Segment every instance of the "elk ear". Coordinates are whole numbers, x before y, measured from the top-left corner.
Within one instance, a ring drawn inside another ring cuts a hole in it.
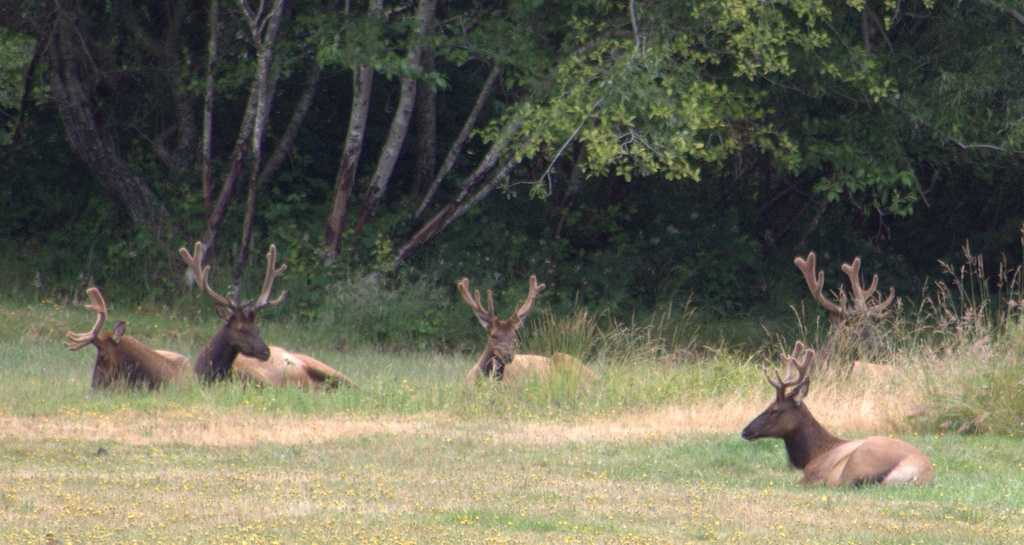
[[[113,329],[112,340],[116,343],[120,342],[121,338],[125,334],[127,326],[126,322],[122,320],[116,323]]]

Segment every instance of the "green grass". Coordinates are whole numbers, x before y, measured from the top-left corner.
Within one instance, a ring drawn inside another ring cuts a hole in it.
[[[999,544],[1024,542],[1024,466],[1019,439],[992,435],[925,434],[905,437],[931,456],[936,468],[936,482],[924,487],[833,489],[799,486],[779,441],[743,442],[736,431],[770,399],[756,358],[723,349],[663,361],[657,354],[649,359],[601,358],[591,362],[601,376],[590,386],[562,379],[513,387],[461,384],[476,353],[381,352],[367,349],[337,351],[337,337],[271,320],[262,326],[269,342],[306,351],[338,367],[358,382],[360,389],[323,392],[249,388],[231,383],[205,387],[190,383],[154,392],[94,392],[88,387],[94,351],[69,352],[59,343],[67,329],[86,330],[93,322],[87,311],[59,306],[0,307],[0,543],[236,543],[760,543]],[[131,333],[154,346],[194,354],[218,324],[206,316],[169,309],[113,310],[111,319],[129,319]],[[850,434],[886,433],[893,424],[880,419]],[[817,398],[816,408],[834,420],[845,409],[826,411],[828,398]],[[708,416],[720,416],[708,434],[697,426]]]
[[[590,386],[569,380],[536,381],[513,389],[490,383],[468,388],[462,378],[475,361],[476,351],[453,354],[425,352],[382,352],[368,348],[338,351],[330,337],[317,336],[299,323],[264,322],[262,332],[268,343],[311,354],[343,371],[359,385],[358,391],[342,390],[314,395],[296,389],[260,389],[229,383],[204,388],[192,382],[153,393],[128,391],[94,392],[89,389],[95,350],[91,347],[72,353],[60,344],[66,329],[87,330],[94,319],[86,310],[40,305],[16,309],[0,309],[0,317],[7,317],[0,328],[0,374],[7,378],[0,383],[0,413],[16,415],[49,415],[73,412],[108,412],[127,409],[147,411],[186,407],[224,408],[245,405],[254,409],[274,413],[412,414],[437,410],[465,417],[543,417],[605,414],[663,406],[689,399],[701,399],[761,385],[757,368],[739,355],[723,352],[718,356],[663,366],[654,374],[648,372],[650,362],[624,363],[590,362],[602,378]],[[130,334],[154,347],[195,355],[219,325],[208,317],[153,312],[111,311],[111,320],[128,319]]]
[[[1020,479],[1019,442],[999,438],[917,437],[917,442],[933,456],[940,476],[931,487],[832,489],[800,487],[777,442],[745,443],[734,435],[696,435],[669,441],[559,443],[543,446],[502,442],[478,430],[454,428],[433,436],[375,435],[311,445],[258,445],[245,448],[212,448],[187,445],[143,446],[90,442],[13,441],[0,448],[0,542],[43,542],[46,534],[75,543],[272,543],[276,542],[405,543],[945,543],[1005,544],[1024,540],[1024,484]]]

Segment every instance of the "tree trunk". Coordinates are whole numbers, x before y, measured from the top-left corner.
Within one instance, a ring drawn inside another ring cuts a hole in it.
[[[94,68],[84,57],[88,54],[75,26],[75,15],[62,10],[58,12],[49,50],[51,73],[50,81],[69,143],[75,152],[102,184],[126,209],[133,223],[161,241],[174,236],[170,215],[163,204],[144,179],[132,171],[109,131],[103,126],[100,114],[94,108],[95,100],[85,82],[95,77]]]
[[[246,0],[238,0],[246,15],[257,50],[257,62],[256,87],[257,91],[256,112],[253,124],[250,164],[250,175],[241,238],[233,275],[234,286],[240,286],[248,254],[255,217],[256,200],[259,189],[262,160],[262,145],[266,126],[272,104],[271,70],[274,44],[279,30],[283,9],[284,0],[275,0],[270,12],[264,16],[260,13],[253,14],[249,9]],[[261,11],[263,7],[262,1],[260,5]]]
[[[427,221],[398,251],[393,264],[395,268],[399,267],[418,249],[434,238],[474,206],[490,194],[518,162],[514,157],[510,157],[485,183],[472,186],[464,187],[458,198],[445,206]]]
[[[436,90],[432,85],[420,84],[417,88],[417,96],[415,109],[416,121],[416,167],[411,195],[418,197],[431,180],[436,168],[436,123]],[[434,71],[434,50],[430,47],[426,47],[423,52],[422,63],[424,74]]]
[[[252,133],[258,96],[255,79],[250,87],[250,92],[236,139],[229,161],[229,168],[225,174],[217,198],[207,216],[206,226],[202,240],[207,249],[204,255],[204,264],[208,262],[214,253],[220,226],[225,216],[238,181],[242,176],[248,143]]]
[[[421,226],[398,251],[394,263],[395,267],[399,266],[417,249],[437,235],[493,190],[494,186],[503,179],[517,162],[514,158],[510,158],[486,183],[481,184],[488,172],[492,169],[507,147],[513,134],[522,126],[521,121],[515,120],[508,123],[497,140],[492,145],[472,174],[464,181],[461,191],[452,202],[443,207]]]
[[[208,215],[212,212],[213,200],[212,169],[212,145],[213,111],[215,95],[215,82],[214,71],[216,63],[219,31],[219,0],[211,0],[209,7],[208,19],[209,35],[208,39],[203,121],[201,152],[201,162],[202,192],[204,209]]]
[[[398,105],[368,190],[368,194],[355,229],[357,237],[361,233],[369,217],[375,214],[377,208],[386,194],[393,171],[406,136],[415,102],[417,83],[413,75],[401,78],[401,92]],[[408,65],[414,73],[419,71],[422,45],[415,43],[423,37],[432,24],[437,0],[419,0],[416,16],[417,27],[411,39],[411,43],[407,58]]]
[[[500,65],[495,65],[491,70],[477,97],[473,107],[457,137],[453,142],[440,169],[438,170],[415,213],[414,217],[418,219],[429,205],[444,178],[448,175],[462,151],[477,120],[484,107],[489,100],[496,86],[501,70]]]
[[[340,249],[340,240],[346,224],[348,204],[354,184],[355,177],[364,139],[373,85],[373,69],[366,65],[362,65],[353,70],[353,99],[350,114],[347,133],[335,179],[335,188],[331,208],[326,221],[324,240],[324,253],[326,260],[330,261],[336,258]],[[374,16],[381,14],[384,0],[370,0],[369,15]]]

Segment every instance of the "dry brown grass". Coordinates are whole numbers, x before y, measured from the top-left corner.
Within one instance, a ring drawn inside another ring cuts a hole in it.
[[[268,443],[286,445],[313,444],[369,435],[425,435],[443,437],[459,437],[484,433],[496,441],[535,444],[556,444],[570,442],[613,442],[671,438],[694,433],[736,433],[768,404],[770,393],[766,389],[762,400],[732,396],[605,417],[590,417],[567,421],[522,421],[495,426],[490,422],[462,421],[440,413],[420,413],[411,416],[293,415],[271,415],[239,409],[225,412],[192,409],[154,413],[124,410],[107,413],[71,412],[55,416],[0,416],[0,439],[98,441],[111,441],[132,445],[178,444],[226,447]],[[860,434],[892,432],[915,405],[913,396],[907,396],[887,382],[883,385],[819,386],[806,401],[818,419],[834,432]]]

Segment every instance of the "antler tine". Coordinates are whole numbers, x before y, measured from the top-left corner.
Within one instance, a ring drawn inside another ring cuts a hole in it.
[[[480,323],[486,329],[495,316],[483,308],[479,290],[475,290],[475,297],[470,291],[468,278],[464,277],[457,282],[458,291],[465,303],[469,306]]]
[[[209,265],[204,267],[202,264],[205,253],[205,247],[200,240],[195,243],[193,254],[189,254],[188,250],[184,247],[179,248],[179,253],[183,260],[191,269],[200,288],[218,305],[233,309],[238,305],[225,297],[215,292],[210,286],[208,280],[210,269]]]
[[[493,294],[493,289],[488,288],[487,292],[487,296],[488,304],[487,311],[492,315],[496,315]],[[477,296],[479,300],[479,291]]]
[[[785,387],[779,375],[777,370],[774,370],[775,378],[773,379],[767,367],[762,369],[764,375],[768,383],[774,387],[777,391]]]
[[[859,256],[850,263],[842,264],[841,269],[847,276],[850,283],[854,306],[857,310],[863,312],[867,310],[867,301],[877,288],[878,279],[877,275],[875,275],[868,289],[864,289],[860,279],[860,273],[862,262]]]
[[[797,372],[796,380],[788,385],[796,386],[806,381],[809,376],[809,372],[815,353],[814,349],[805,346],[801,341],[796,341],[793,352],[787,359],[792,366],[796,368]]]
[[[527,297],[516,311],[515,316],[521,320],[527,316],[531,310],[536,298],[540,292],[544,290],[546,286],[545,284],[539,284],[535,274],[531,274],[529,281],[529,289]]]
[[[889,292],[887,298],[869,309],[869,313],[877,316],[878,315],[886,311],[888,308],[895,300],[896,295],[894,287],[890,287]]]
[[[276,267],[277,254],[276,245],[271,244],[266,256],[267,264],[261,292],[258,298],[253,305],[253,310],[257,310],[264,307],[278,305],[283,301],[288,291],[282,291],[277,298],[270,300],[270,295],[275,279],[287,269],[287,264],[283,264],[279,267]]]
[[[890,287],[888,298],[873,306],[869,306],[869,302],[876,292],[878,287],[879,279],[878,274],[873,274],[871,282],[865,290],[860,280],[861,261],[860,257],[856,257],[851,264],[842,264],[842,271],[847,274],[851,284],[855,308],[860,312],[865,314],[878,315],[885,311],[892,303],[895,299],[895,289]]]
[[[86,291],[92,303],[84,306],[97,314],[96,320],[91,330],[85,333],[76,333],[69,331],[66,334],[66,338],[65,345],[72,351],[78,350],[92,343],[101,330],[107,317],[107,309],[105,301],[99,289],[95,287],[91,287]]]
[[[830,314],[840,316],[846,314],[845,303],[841,306],[830,300],[823,294],[824,282],[824,272],[816,271],[816,255],[813,251],[808,254],[806,259],[799,257],[794,258],[794,263],[802,273],[808,287],[816,301]]]

